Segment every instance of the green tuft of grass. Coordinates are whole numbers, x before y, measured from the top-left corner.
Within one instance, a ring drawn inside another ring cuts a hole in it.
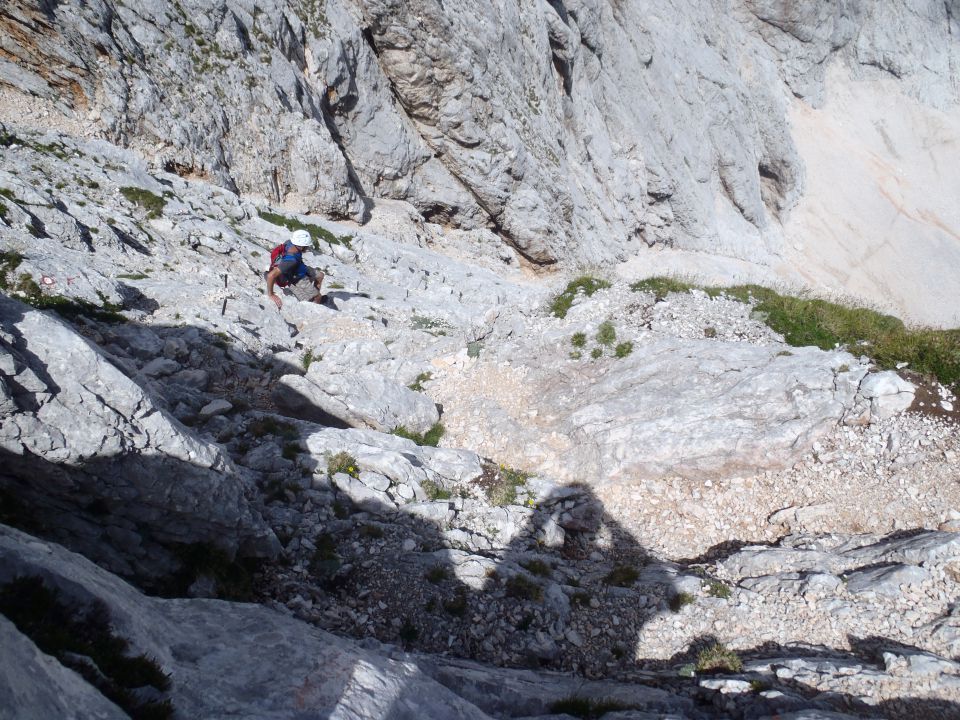
[[[409,618],[405,619],[398,632],[399,639],[404,642],[405,645],[410,645],[418,639],[419,635],[419,631]]]
[[[612,346],[616,339],[616,332],[613,323],[609,321],[604,321],[599,325],[596,337],[598,344],[607,347]]]
[[[337,236],[320,226],[306,223],[294,218],[276,213],[264,211],[259,213],[260,217],[270,223],[286,228],[291,231],[300,230],[306,230],[310,235],[313,241],[313,249],[318,252],[321,240],[331,246],[337,244],[350,248],[352,238],[348,236]]]
[[[633,347],[633,342],[627,341],[617,345],[615,349],[615,357],[619,359],[625,358],[632,353]]]
[[[166,199],[142,188],[126,186],[120,188],[120,192],[127,200],[140,207],[146,212],[147,217],[153,219],[161,217],[166,204]]]
[[[578,332],[573,334],[570,341],[573,347],[578,348],[583,348],[586,344],[586,334],[583,332]]]
[[[506,596],[508,597],[539,602],[543,600],[543,588],[537,583],[523,575],[513,575],[505,582]]]
[[[521,567],[522,567],[532,574],[540,577],[549,578],[552,574],[552,569],[549,564],[539,559],[534,559],[520,562]]]
[[[603,351],[601,347],[596,347],[591,350],[591,358],[596,359],[594,360],[601,358],[603,355]]]
[[[500,464],[497,469],[491,476],[485,475],[481,482],[490,503],[497,506],[505,506],[515,504],[518,489],[524,486],[531,474]]]
[[[609,713],[629,710],[630,707],[619,702],[610,700],[597,700],[576,696],[572,696],[551,704],[549,710],[551,714],[560,715],[565,714],[585,720],[596,720]]]
[[[424,446],[437,447],[439,442],[445,431],[444,425],[438,422],[433,425],[429,430],[421,434],[409,430],[404,426],[399,426],[391,431],[393,435],[411,440],[420,446]]]
[[[147,279],[149,275],[142,273],[133,273],[131,274],[121,274],[117,275],[117,279],[134,280],[140,280]],[[93,232],[97,228],[90,228],[90,231]]]
[[[439,584],[445,581],[448,577],[448,571],[443,565],[437,565],[426,572],[424,576],[426,580],[433,584]]]
[[[279,422],[270,417],[261,417],[250,423],[248,430],[254,437],[261,438],[268,435],[274,435],[290,441],[297,439],[300,436],[295,426],[285,422]]]
[[[709,596],[724,599],[729,599],[732,593],[731,588],[725,583],[717,581],[712,581],[707,585],[706,592]]]
[[[421,483],[421,486],[428,499],[432,501],[445,500],[449,499],[453,496],[451,492],[442,488],[432,481],[426,480]]]
[[[552,314],[559,318],[565,318],[579,290],[589,297],[599,290],[611,287],[610,283],[605,280],[587,276],[581,276],[571,281],[566,287],[552,302],[549,309]]]
[[[290,442],[285,444],[282,450],[282,458],[289,460],[295,460],[301,451],[301,447],[299,443],[295,442]]]
[[[417,392],[423,392],[424,388],[423,383],[432,379],[432,373],[428,371],[419,374],[413,382],[407,387],[410,389]]]
[[[694,603],[695,599],[692,594],[684,592],[674,594],[670,599],[669,606],[672,612],[678,612],[687,605]]]
[[[582,590],[575,593],[571,596],[571,603],[576,606],[583,607],[589,607],[592,596],[589,592]]]
[[[322,355],[318,354],[315,355],[312,349],[307,349],[304,353],[301,358],[302,365],[305,371],[309,370],[312,363],[316,361],[322,361]]]
[[[722,672],[739,673],[743,667],[742,660],[736,653],[720,643],[715,643],[699,652],[697,657],[696,670],[701,673]]]
[[[443,602],[443,609],[448,613],[456,617],[462,617],[465,615],[467,607],[467,595],[462,589],[451,599]]]
[[[344,473],[356,479],[358,478],[359,474],[358,464],[355,458],[345,451],[341,451],[329,457],[327,470],[329,477],[339,473]]]
[[[382,539],[384,536],[384,531],[379,525],[367,524],[360,528],[359,533],[361,536],[369,539]]]
[[[678,293],[687,292],[695,288],[692,284],[672,278],[666,277],[654,277],[632,283],[629,288],[635,292],[649,292],[654,294],[657,301],[663,300],[669,293],[674,292]]]
[[[341,560],[337,552],[337,540],[328,533],[324,533],[314,538],[315,549],[309,562],[309,570],[315,577],[325,580],[333,577],[341,567]]]
[[[605,576],[604,582],[610,585],[621,587],[629,587],[633,585],[639,577],[639,572],[634,566],[622,564],[618,565]]]

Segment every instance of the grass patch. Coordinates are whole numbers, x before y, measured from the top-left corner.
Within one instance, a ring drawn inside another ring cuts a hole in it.
[[[708,596],[724,599],[729,599],[732,593],[730,587],[725,583],[717,581],[712,581],[707,585],[706,592]]]
[[[701,673],[724,672],[737,673],[741,671],[743,667],[742,660],[736,653],[720,643],[715,643],[700,652],[697,657],[696,670]]]
[[[467,595],[462,589],[451,599],[443,602],[443,608],[447,613],[456,617],[462,617],[465,615],[467,607]]]
[[[543,598],[543,588],[537,583],[523,575],[513,575],[505,582],[506,594],[507,597],[540,602]]]
[[[433,584],[440,584],[448,578],[448,571],[443,565],[436,565],[424,574],[426,580]]]
[[[935,379],[943,384],[960,391],[960,328],[941,330],[926,328],[907,328],[899,318],[861,307],[843,305],[823,300],[784,295],[758,285],[742,285],[726,288],[700,288],[713,297],[723,295],[744,302],[752,302],[758,317],[793,346],[815,346],[825,350],[840,346],[846,346],[870,356],[881,369],[894,369],[899,362],[907,362],[911,370]],[[696,286],[669,278],[648,279],[631,285],[632,289],[666,293],[690,290]]]
[[[445,500],[449,499],[453,496],[451,492],[442,488],[432,481],[426,480],[421,483],[421,486],[428,499],[432,501]]]
[[[551,713],[556,715],[565,714],[585,720],[596,720],[609,713],[629,710],[630,707],[618,702],[610,700],[597,700],[576,696],[572,696],[551,704],[549,709]]]
[[[405,619],[399,630],[398,635],[399,639],[403,641],[405,645],[410,645],[418,639],[419,635],[419,631],[409,618]]]
[[[576,348],[583,348],[586,344],[586,334],[583,332],[577,332],[572,335],[570,341],[572,346]]]
[[[567,286],[552,302],[549,309],[554,316],[560,318],[565,318],[577,295],[581,290],[587,297],[591,296],[600,289],[609,288],[611,284],[607,281],[589,276],[581,276],[571,281]]]
[[[603,350],[599,347],[594,347],[591,352],[591,358],[596,360],[603,356]]]
[[[120,188],[120,192],[127,200],[141,208],[145,211],[148,218],[153,219],[161,217],[166,204],[166,199],[142,188],[126,186]]]
[[[254,437],[261,438],[268,435],[277,436],[290,441],[297,439],[299,437],[299,433],[293,425],[285,422],[280,422],[270,417],[261,417],[250,423],[248,430]]]
[[[614,325],[609,321],[604,321],[599,325],[596,337],[598,344],[608,347],[613,345],[616,340],[616,333]]]
[[[169,691],[171,685],[170,680],[156,661],[145,655],[129,655],[129,642],[112,631],[109,609],[101,602],[95,601],[81,608],[70,608],[61,598],[58,592],[48,587],[40,577],[20,577],[0,588],[0,612],[9,619],[45,653],[54,657],[63,665],[77,672],[134,719],[164,720],[173,716],[173,709],[169,700],[148,699],[153,693]],[[150,694],[141,694],[138,689],[153,688]]]
[[[2,202],[0,202],[0,221],[7,222],[7,217],[8,209],[6,205]]]
[[[516,504],[518,489],[524,486],[531,475],[523,471],[514,469],[500,464],[492,474],[481,479],[481,483],[484,487],[487,498],[492,505],[501,506]]]
[[[538,559],[531,560],[520,562],[521,567],[522,567],[532,574],[540,577],[549,578],[552,574],[552,569],[548,563]]]
[[[289,442],[284,445],[281,453],[283,458],[291,461],[295,460],[301,451],[301,445],[297,442]]]
[[[578,591],[571,596],[571,602],[574,606],[585,607],[589,607],[592,596],[588,591]]]
[[[316,361],[322,361],[322,355],[318,354],[315,355],[312,349],[307,349],[305,353],[302,355],[301,360],[302,365],[305,371],[309,370],[310,365]]]
[[[684,592],[674,594],[670,599],[669,606],[672,612],[679,612],[682,608],[695,602],[695,598],[692,594]]]
[[[423,392],[424,388],[423,383],[432,379],[432,373],[428,371],[419,374],[413,382],[407,387],[410,389],[417,392]]]
[[[134,280],[141,280],[149,278],[148,274],[140,273],[133,273],[131,274],[121,274],[117,275],[117,279]],[[91,232],[97,229],[95,228],[90,228]]]
[[[614,353],[616,358],[620,359],[624,358],[628,356],[632,353],[633,347],[633,342],[627,341],[617,345]]]
[[[393,435],[411,440],[420,446],[424,446],[437,447],[439,442],[445,431],[443,424],[439,422],[433,425],[429,430],[422,434],[411,431],[404,426],[399,426],[391,431]]]
[[[357,480],[359,473],[357,460],[345,451],[341,451],[329,457],[327,470],[331,477],[339,473],[344,473]]]
[[[726,294],[744,301],[755,300],[755,311],[765,314],[765,322],[773,330],[783,335],[787,343],[794,346],[814,345],[824,350],[839,345],[859,348],[883,369],[894,369],[899,362],[907,362],[912,370],[935,378],[945,385],[960,387],[960,328],[938,330],[926,328],[910,329],[898,318],[861,307],[851,307],[816,299],[806,299],[782,295],[754,284],[726,289]]]
[[[370,539],[381,539],[385,536],[383,530],[379,525],[368,524],[360,527],[359,533],[362,537]]]
[[[635,292],[649,292],[654,294],[657,301],[663,300],[670,292],[680,293],[689,291],[697,287],[689,283],[667,277],[653,277],[630,284],[630,289]]]
[[[411,327],[415,330],[419,330],[435,336],[446,336],[449,326],[445,321],[416,314],[411,317]]]
[[[631,565],[618,565],[604,577],[604,582],[610,585],[621,587],[630,587],[636,582],[639,577],[639,571]]]
[[[337,543],[334,537],[327,532],[316,537],[314,541],[315,548],[309,563],[309,570],[316,577],[322,579],[332,578],[341,567],[341,561],[337,553]]]
[[[264,220],[292,231],[299,230],[304,230],[309,233],[313,241],[313,251],[319,251],[319,244],[322,240],[331,246],[337,244],[350,248],[352,237],[348,236],[337,236],[322,227],[306,223],[294,218],[271,212],[260,212],[259,216]]]

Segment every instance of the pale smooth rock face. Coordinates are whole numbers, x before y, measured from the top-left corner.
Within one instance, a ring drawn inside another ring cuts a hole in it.
[[[401,427],[416,433],[425,433],[439,420],[439,414],[434,404],[425,396],[388,379],[376,371],[364,369],[346,372],[327,361],[312,364],[305,377],[292,375],[281,378],[273,394],[280,406],[295,416],[305,420],[333,418],[350,427],[367,428],[385,432]],[[348,358],[348,364],[356,364],[356,358]]]
[[[216,446],[191,436],[142,389],[108,361],[103,354],[61,320],[0,295],[0,354],[3,358],[3,380],[9,396],[0,425],[0,442],[5,461],[0,476],[3,488],[28,505],[33,516],[59,538],[120,573],[148,578],[174,570],[178,564],[167,548],[198,542],[214,543],[230,554],[274,554],[278,548],[275,537],[244,495],[247,482]]]
[[[913,404],[916,387],[893,371],[886,371],[868,375],[863,381],[860,386],[859,394],[870,401],[871,415],[871,422],[876,422],[890,418],[906,410]]]
[[[329,0],[322,8],[283,0],[227,1],[170,7],[161,3],[96,1],[50,9],[32,0],[2,11],[19,33],[5,36],[0,83],[59,103],[93,134],[144,150],[157,167],[269,198],[295,209],[366,220],[374,197],[409,201],[427,220],[467,229],[492,228],[533,263],[601,263],[628,257],[650,244],[739,259],[837,289],[835,252],[818,265],[816,248],[827,246],[824,216],[809,215],[795,227],[788,218],[808,187],[821,194],[836,185],[806,171],[790,121],[791,103],[830,110],[829,68],[843,67],[857,84],[890,80],[921,110],[920,132],[948,150],[936,137],[937,111],[955,108],[959,94],[953,78],[960,55],[956,4],[925,0],[913,4],[739,0],[728,7],[689,0],[605,3],[592,0],[475,3],[468,0]],[[924,226],[916,255],[930,258],[957,230],[946,200],[930,204],[911,196],[904,215]],[[872,266],[853,285],[878,303],[886,280],[896,285],[896,275]],[[899,290],[894,299],[914,315],[955,324],[955,310],[926,309]],[[804,148],[828,132],[822,118],[802,127]],[[786,252],[784,230],[799,247],[787,271],[778,264]],[[926,289],[912,267],[908,280],[925,298],[950,297]],[[226,240],[200,235],[197,242],[224,252]],[[902,160],[896,149],[877,148],[892,165]],[[82,244],[82,227],[61,232]],[[854,113],[869,113],[871,102],[861,99]],[[870,200],[891,192],[869,185]],[[929,270],[956,288],[948,272]]]

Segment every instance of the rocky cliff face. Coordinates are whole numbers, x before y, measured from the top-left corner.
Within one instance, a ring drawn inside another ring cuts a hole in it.
[[[958,571],[960,564],[960,413],[954,388],[873,366],[870,347],[790,347],[749,294],[664,290],[610,273],[569,285],[531,277],[530,266],[704,258],[711,267],[801,268],[811,281],[855,257],[847,278],[895,293],[948,298],[956,281],[945,201],[916,179],[955,177],[937,153],[954,138],[956,3],[895,6],[863,3],[515,2],[140,3],[9,2],[0,11],[0,650],[0,717],[123,717],[139,704],[172,716],[454,718],[727,718],[956,717],[960,706]],[[298,226],[314,238],[306,262],[325,271],[323,304],[265,298],[263,274],[271,248]],[[873,198],[843,225],[803,238],[839,210]],[[107,626],[115,656],[81,643]],[[918,229],[912,262],[895,240]],[[179,599],[148,598],[116,575]],[[879,226],[877,253],[855,235]],[[939,280],[927,296],[910,289],[919,278]],[[923,152],[930,160],[919,175],[907,161]],[[931,316],[953,317],[955,306],[930,305]],[[257,606],[199,598],[253,599]]]
[[[790,225],[791,211],[807,193],[836,186],[819,164],[810,172],[796,136],[795,107],[829,109],[838,89],[853,81],[875,87],[881,78],[897,78],[896,92],[933,122],[939,109],[956,115],[959,7],[932,0],[904,6],[883,3],[685,2],[660,3],[539,0],[535,3],[344,0],[323,2],[115,3],[52,4],[18,0],[0,10],[0,84],[49,99],[93,134],[141,149],[160,167],[284,202],[297,209],[363,219],[377,197],[408,200],[431,222],[495,231],[534,263],[600,263],[634,256],[643,246],[672,247],[744,260],[791,278],[837,286],[837,259],[816,248],[826,216]],[[913,251],[925,258],[939,252],[956,225],[946,202],[914,197],[906,204],[926,233]],[[897,275],[869,266],[866,280],[846,288],[882,302]],[[938,322],[956,322],[955,312],[911,302],[907,289],[892,299],[902,309]],[[866,217],[849,227],[858,248],[881,246]],[[865,198],[882,200],[883,187],[869,186],[841,210],[855,211]],[[878,151],[883,161],[912,163],[889,143]],[[799,131],[816,143],[826,131],[822,122]],[[841,68],[854,80],[827,81],[830,68]],[[852,113],[865,112],[876,104],[866,99]],[[801,259],[790,254],[796,246],[810,250]],[[909,283],[930,297],[919,277]],[[917,234],[904,227],[897,238]]]

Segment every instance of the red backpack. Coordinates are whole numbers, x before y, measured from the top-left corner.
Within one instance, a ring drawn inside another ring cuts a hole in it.
[[[282,243],[272,249],[270,255],[270,270],[272,270],[283,256],[286,248],[286,243]],[[282,274],[281,274],[274,283],[279,287],[285,287],[289,284]]]

